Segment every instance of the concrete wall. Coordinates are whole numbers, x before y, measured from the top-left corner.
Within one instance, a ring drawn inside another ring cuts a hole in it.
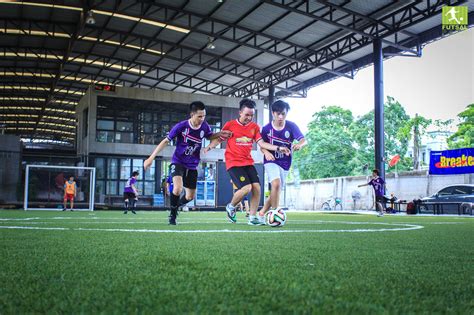
[[[116,143],[108,143],[96,142],[97,95],[101,95],[105,96],[166,102],[189,104],[194,101],[201,101],[208,106],[222,107],[223,125],[228,120],[237,118],[238,109],[238,105],[241,99],[227,97],[175,92],[153,89],[144,89],[124,87],[117,87],[115,92],[108,92],[96,91],[90,87],[87,92],[80,101],[76,109],[76,114],[78,119],[79,125],[77,129],[77,147],[79,156],[87,157],[90,153],[95,153],[111,155],[122,154],[133,156],[148,156],[154,149],[156,145]],[[207,155],[203,157],[203,161],[215,161],[224,159],[224,149],[217,149],[212,151]],[[256,115],[256,121],[259,125],[263,125],[263,117],[264,103],[260,100],[254,100],[257,104]],[[87,136],[83,138],[84,132],[84,120],[83,113],[85,108],[88,108],[88,129]],[[174,147],[167,147],[160,155],[166,159],[170,159],[174,151]],[[256,151],[252,154],[256,162],[263,162],[263,155]]]
[[[0,135],[0,202],[13,202],[22,197],[17,195],[17,186],[20,181],[21,151],[21,146],[20,137],[12,135]]]
[[[355,205],[355,209],[374,209],[374,205],[373,188],[370,186],[357,188],[357,186],[368,182],[369,177],[361,176],[356,177],[343,177],[313,180],[302,180],[298,186],[294,183],[288,183],[286,187],[286,204],[290,209],[307,210],[319,210],[323,202],[334,196],[342,198],[343,205],[344,209],[350,210],[354,209],[352,196],[352,192],[359,191],[362,197]],[[387,195],[392,193],[400,199],[411,200],[431,195],[448,185],[474,183],[474,174],[456,175],[443,176],[437,175],[428,175],[426,171],[420,172],[405,172],[397,174],[388,174],[386,179],[387,187]],[[285,194],[282,194],[280,204],[285,204]]]

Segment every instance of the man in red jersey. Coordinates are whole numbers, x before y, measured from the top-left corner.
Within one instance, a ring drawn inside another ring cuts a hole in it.
[[[261,191],[258,174],[254,165],[254,161],[251,155],[252,146],[255,141],[261,148],[273,151],[278,151],[289,156],[290,150],[286,147],[273,145],[263,141],[260,132],[260,127],[252,120],[255,114],[255,101],[248,99],[243,99],[240,104],[239,118],[226,123],[222,129],[230,131],[233,135],[227,141],[227,145],[225,153],[226,168],[233,182],[239,188],[235,192],[231,201],[226,207],[228,219],[233,223],[237,221],[235,208],[247,194],[251,192],[249,225],[262,225],[265,223],[256,217]],[[204,151],[206,153],[224,139],[216,139],[209,144]]]

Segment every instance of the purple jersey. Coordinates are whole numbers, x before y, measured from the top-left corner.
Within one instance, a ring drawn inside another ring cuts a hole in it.
[[[200,161],[200,152],[202,145],[203,138],[209,138],[212,134],[211,128],[205,120],[200,127],[196,129],[192,128],[188,120],[180,122],[173,127],[167,137],[170,141],[175,138],[177,139],[176,148],[171,161],[173,163],[182,165],[188,169],[196,169]]]
[[[294,140],[300,141],[304,136],[296,124],[290,121],[285,121],[285,126],[280,130],[276,130],[271,122],[262,128],[261,134],[264,141],[278,146],[284,146],[290,149]],[[291,165],[292,157],[292,153],[288,156],[283,153],[274,151],[270,151],[273,155],[275,157],[275,161],[269,161],[264,158],[264,163],[275,163],[281,167],[285,170],[289,170]]]
[[[370,180],[368,184],[369,185],[371,185],[374,189],[376,197],[377,196],[384,196],[384,189],[385,181],[380,177],[378,177],[378,178]]]
[[[132,177],[128,179],[125,185],[124,190],[125,193],[135,193],[132,187],[133,184],[134,186],[137,182],[137,179],[133,177]]]

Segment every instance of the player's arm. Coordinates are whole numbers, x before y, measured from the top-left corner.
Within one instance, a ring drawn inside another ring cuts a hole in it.
[[[144,170],[146,171],[152,164],[157,155],[170,143],[170,141],[166,136],[157,146],[153,152],[144,162]]]
[[[267,161],[274,161],[275,159],[274,155],[268,150],[261,147],[260,146],[260,150],[264,155]]]
[[[207,147],[203,149],[204,154],[207,154],[208,152],[216,147],[223,141],[221,138],[214,138]]]
[[[213,133],[208,139],[212,141],[212,140],[222,138],[223,140],[223,141],[231,137],[232,133],[230,130],[222,130],[216,133]]]
[[[292,145],[293,150],[296,151],[300,150],[300,149],[308,143],[306,142],[305,138],[301,138],[303,139],[300,139],[297,143]]]
[[[277,151],[285,154],[286,155],[290,155],[290,151],[287,147],[283,146],[277,146],[266,142],[262,139],[260,138],[257,142],[257,143],[261,149],[264,149],[272,151]]]
[[[138,190],[135,186],[135,184],[132,184],[131,187],[137,197],[139,193],[138,194]]]

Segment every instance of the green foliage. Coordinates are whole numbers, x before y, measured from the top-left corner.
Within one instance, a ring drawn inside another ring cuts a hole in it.
[[[466,109],[457,116],[461,119],[461,123],[458,126],[458,131],[449,138],[448,143],[450,149],[463,148],[469,148],[474,147],[474,103],[469,105],[468,105]]]
[[[308,144],[302,151],[295,153],[295,163],[300,169],[302,179],[332,177],[364,174],[364,170],[371,170],[374,166],[374,112],[372,111],[354,120],[351,110],[346,110],[336,106],[330,106],[313,115],[313,120],[309,125],[309,130],[307,136]],[[389,96],[384,106],[385,128],[385,146],[387,160],[398,154],[403,157],[406,155],[410,135],[404,132],[409,117],[400,103],[393,98]],[[412,163],[410,158],[402,158],[397,167],[398,171],[410,169]]]
[[[345,110],[337,106],[328,106],[313,115],[313,120],[309,125],[309,131],[306,138],[310,145],[303,147],[303,149],[295,154],[295,162],[300,169],[300,175],[301,179],[341,176],[348,174],[351,170],[352,166],[350,162],[355,152],[352,142],[351,135],[348,127],[352,124],[353,120],[352,114],[350,110]]]
[[[0,211],[0,266],[0,314],[7,314],[434,314],[442,313],[472,314],[474,285],[472,230],[474,222],[471,218],[385,216],[381,227],[380,219],[372,215],[349,215],[302,213],[289,212],[287,225],[281,228],[257,227],[242,224],[246,218],[239,212],[237,224],[226,223],[224,212],[181,213],[178,226],[168,227],[165,212],[139,212],[134,216],[115,211],[99,212],[68,212],[59,214],[53,211]],[[404,227],[404,223],[422,225],[422,229],[391,232],[325,233],[321,230],[391,229]],[[33,229],[6,229],[7,225]],[[56,226],[57,230],[34,230]],[[203,230],[215,230],[223,232],[207,233]],[[232,229],[251,233],[232,233]],[[167,233],[171,230],[184,233]]]

